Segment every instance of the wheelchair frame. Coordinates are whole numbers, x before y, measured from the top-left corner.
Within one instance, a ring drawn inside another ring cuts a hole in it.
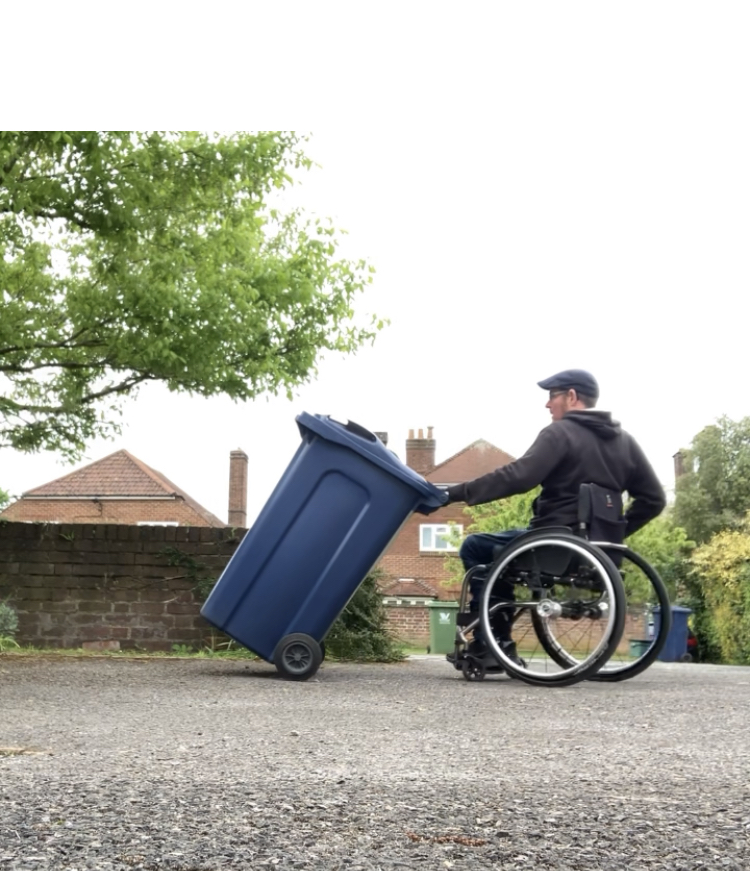
[[[652,664],[664,646],[671,625],[671,610],[667,591],[657,572],[641,557],[625,545],[604,541],[591,541],[573,534],[568,527],[549,527],[525,532],[500,551],[491,565],[473,567],[464,576],[459,605],[454,652],[447,657],[468,681],[482,680],[489,673],[504,673],[533,685],[567,686],[583,680],[621,681],[641,673]],[[641,655],[620,660],[615,654],[621,641],[628,605],[622,575],[615,563],[632,563],[640,570],[650,585],[649,600],[652,596],[662,613],[659,630]],[[511,613],[509,625],[514,626],[526,613],[544,655],[543,662],[536,657],[530,661],[513,654],[496,639],[491,620],[501,609]],[[566,650],[564,632],[557,637],[556,626],[587,621],[597,624],[599,639],[590,651]],[[487,574],[480,603],[472,607],[468,600],[471,580],[479,573]],[[471,652],[468,636],[480,627],[486,646],[486,653]],[[513,586],[514,598],[497,597],[493,592],[499,583]],[[520,600],[514,595],[517,588],[527,590],[527,600]]]

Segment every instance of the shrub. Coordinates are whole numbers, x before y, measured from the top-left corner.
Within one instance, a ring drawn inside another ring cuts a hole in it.
[[[17,647],[19,646],[14,639],[18,626],[18,618],[14,609],[5,602],[0,602],[0,652],[9,647]]]
[[[326,653],[338,659],[345,660],[391,662],[403,659],[402,649],[388,628],[387,613],[377,584],[381,574],[378,570],[374,570],[367,576],[334,624],[325,639]]]
[[[692,554],[691,561],[696,581],[695,588],[705,603],[706,611],[701,628],[707,637],[707,644],[719,651],[722,661],[740,664],[750,664],[750,515],[747,516],[741,529],[719,532]]]
[[[18,618],[14,609],[5,602],[0,602],[0,636],[13,637],[17,631],[18,625]]]

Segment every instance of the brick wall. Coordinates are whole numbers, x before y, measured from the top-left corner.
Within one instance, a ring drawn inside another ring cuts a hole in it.
[[[390,604],[386,605],[390,625],[396,637],[401,641],[413,646],[429,646],[429,608],[422,602],[413,605],[406,603],[402,605]],[[565,639],[565,644],[570,645],[578,638],[590,649],[602,637],[596,630],[603,629],[604,625],[586,621],[584,626],[568,620],[555,621],[555,632],[558,637]],[[627,613],[623,634],[617,649],[620,654],[628,654],[630,639],[643,639],[647,636],[643,615],[634,616]],[[537,646],[533,629],[527,625],[528,619],[521,618],[515,633],[516,638],[521,640],[521,645]]]
[[[606,624],[604,620],[599,622],[589,620],[575,621],[564,619],[559,619],[554,621],[553,629],[555,636],[561,639],[565,649],[570,650],[574,649],[576,642],[580,641],[582,648],[590,650],[600,639]],[[631,639],[645,639],[646,628],[642,614],[634,615],[626,612],[625,626],[617,650],[620,654],[627,654],[629,650],[629,643]],[[530,617],[523,615],[519,620],[513,635],[517,638],[536,639],[535,633],[530,625]]]
[[[0,522],[0,601],[8,600],[19,615],[19,643],[43,647],[79,647],[85,645],[118,645],[122,649],[169,650],[176,644],[198,645],[209,640],[213,629],[199,615],[201,601],[193,590],[201,577],[217,578],[244,535],[244,530],[191,527],[141,527],[95,524],[66,525]],[[423,604],[387,606],[390,624],[397,638],[418,646],[429,642],[429,611]],[[620,650],[627,652],[629,639],[646,637],[641,617],[626,626]],[[194,562],[192,566],[169,565],[168,548]],[[446,590],[441,598],[456,599]]]
[[[425,604],[411,605],[389,605],[386,608],[390,628],[398,640],[411,646],[426,647],[429,643],[429,612]]]
[[[193,591],[200,577],[218,577],[245,532],[205,527],[158,527],[93,524],[65,525],[34,523],[0,523],[0,600],[8,600],[19,615],[18,642],[43,647],[118,646],[122,649],[170,650],[174,644],[199,644],[211,635],[211,626],[198,615],[201,601]],[[165,552],[169,547],[193,562],[187,566],[171,565]]]

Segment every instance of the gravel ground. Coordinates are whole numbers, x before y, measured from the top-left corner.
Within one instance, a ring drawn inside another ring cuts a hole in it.
[[[469,684],[441,658],[425,657],[394,665],[324,665],[314,680],[298,684],[279,679],[271,666],[244,661],[27,658],[0,655],[0,869],[220,871],[227,869],[487,869],[744,869],[750,866],[750,669],[658,663],[640,677],[621,684],[582,684],[566,689],[536,689],[501,676]]]

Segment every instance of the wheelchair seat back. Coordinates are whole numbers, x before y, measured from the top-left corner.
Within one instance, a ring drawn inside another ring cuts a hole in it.
[[[563,546],[551,545],[524,552],[510,564],[509,569],[514,572],[529,571],[538,571],[543,574],[558,577],[562,576],[571,571],[577,555],[570,549]]]
[[[506,570],[512,573],[530,571],[539,571],[544,574],[560,576],[566,573],[570,568],[576,554],[569,548],[562,545],[546,545],[546,546],[525,551],[513,560],[509,565]],[[571,536],[572,530],[568,527],[560,526],[535,529],[526,533],[517,540],[529,541],[535,538],[542,539],[548,537],[552,534],[558,534],[562,533]],[[493,550],[493,556],[496,561],[506,548],[498,546]]]

